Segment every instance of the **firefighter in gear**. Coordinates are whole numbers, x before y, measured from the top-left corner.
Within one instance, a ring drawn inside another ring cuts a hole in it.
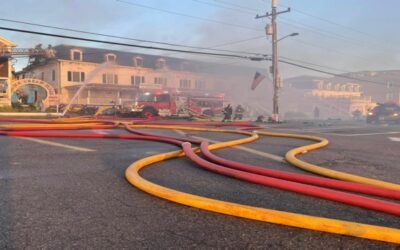
[[[245,110],[244,109],[241,105],[238,105],[235,110],[234,120],[241,120],[243,119],[243,115]]]
[[[224,108],[223,115],[224,113],[224,117],[222,121],[223,122],[232,120],[231,119],[231,115],[232,117],[233,110],[230,104],[229,104]]]

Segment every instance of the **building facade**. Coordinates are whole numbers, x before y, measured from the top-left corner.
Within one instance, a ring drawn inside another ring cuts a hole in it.
[[[9,87],[13,79],[13,69],[12,64],[11,57],[7,56],[0,56],[0,106],[5,106],[9,105],[10,101],[10,95],[11,95]],[[8,54],[9,51],[13,48],[17,46],[16,44],[11,41],[4,38],[0,37],[0,49],[1,53],[0,54]]]
[[[377,105],[372,100],[371,96],[364,95],[360,84],[349,82],[334,82],[327,80],[307,80],[307,82],[297,84],[293,83],[285,89],[284,98],[286,104],[285,106],[285,110],[299,112],[303,113],[309,117],[313,117],[313,110],[317,107],[320,111],[320,118],[336,118],[347,119],[352,117],[354,111],[360,111],[363,115],[367,114],[368,110]],[[292,103],[288,100],[292,100],[295,99],[297,103]]]
[[[59,103],[69,103],[73,98],[77,94],[74,104],[107,105],[114,103],[120,105],[129,105],[134,101],[135,95],[141,91],[157,90],[170,91],[174,92],[178,91],[194,93],[212,93],[217,82],[222,80],[216,75],[207,71],[211,67],[205,63],[176,58],[109,50],[95,48],[60,45],[52,48],[56,54],[54,58],[43,60],[38,60],[34,63],[29,64],[23,71],[18,73],[18,79],[30,78],[43,80],[53,86],[59,98]],[[83,84],[86,84],[79,94],[77,93]]]

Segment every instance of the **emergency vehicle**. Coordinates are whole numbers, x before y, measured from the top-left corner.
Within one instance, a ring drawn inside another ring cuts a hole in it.
[[[223,94],[217,95],[196,94],[182,93],[172,93],[165,91],[156,91],[154,92],[143,92],[138,95],[132,109],[133,112],[139,112],[142,116],[147,117],[160,116],[165,117],[169,116],[184,117],[189,117],[199,115],[214,116],[222,113],[224,96]]]

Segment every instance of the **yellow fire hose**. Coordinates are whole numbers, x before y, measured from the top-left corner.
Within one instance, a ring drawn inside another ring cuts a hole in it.
[[[286,153],[285,158],[287,161],[297,167],[310,172],[321,175],[337,179],[353,182],[376,186],[396,190],[400,190],[400,185],[392,183],[360,176],[337,171],[318,166],[301,160],[296,157],[296,156],[304,153],[322,148],[328,145],[328,140],[320,137],[306,135],[302,135],[286,133],[278,133],[266,131],[256,131],[257,134],[266,136],[283,137],[289,138],[304,139],[318,142],[304,146],[298,147],[291,150]]]
[[[137,161],[128,167],[125,173],[127,179],[130,183],[138,188],[155,196],[185,205],[206,210],[239,217],[290,226],[320,231],[369,239],[395,243],[400,243],[400,230],[398,229],[352,222],[286,212],[244,205],[207,198],[178,191],[155,184],[141,177],[138,173],[141,169],[161,161],[184,156],[183,152],[180,150],[147,157]],[[252,136],[246,138],[210,145],[208,150],[213,150],[222,148],[235,146],[253,141],[257,139],[256,134],[252,134],[247,132],[218,129],[210,129],[175,126],[134,125],[135,128],[164,128],[182,130],[188,130],[218,132],[247,134]]]
[[[133,185],[142,190],[158,197],[189,206],[220,213],[250,219],[295,227],[351,236],[400,244],[400,230],[395,228],[391,228],[346,221],[286,212],[263,208],[222,201],[185,193],[158,185],[147,180],[139,175],[140,170],[153,164],[161,161],[184,156],[183,150],[181,150],[159,154],[141,159],[130,165],[126,170],[125,174],[128,181]],[[222,129],[215,129],[194,127],[155,125],[130,125],[131,128],[137,128],[170,129],[209,132],[217,132],[238,134],[247,136],[247,137],[230,141],[209,145],[209,150],[221,149],[255,141],[258,139],[258,135],[286,137],[311,140],[319,142],[313,144],[296,148],[289,151],[286,155],[286,159],[291,163],[306,170],[335,178],[358,182],[378,186],[399,190],[399,185],[395,184],[330,170],[299,160],[295,156],[304,152],[317,149],[325,146],[329,143],[326,139],[310,136],[268,132],[264,131],[258,131],[255,133]],[[64,127],[82,125],[91,126],[105,124],[101,122],[93,120],[93,123],[89,124],[87,119],[82,120],[74,119],[75,124],[66,124]],[[27,124],[7,124],[0,127],[12,127],[23,128]],[[37,127],[43,127],[60,126],[60,124],[38,124]],[[32,127],[31,123],[28,127]]]

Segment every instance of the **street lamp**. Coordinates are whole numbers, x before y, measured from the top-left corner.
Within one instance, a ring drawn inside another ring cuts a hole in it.
[[[292,36],[296,36],[300,34],[296,32],[285,36],[284,36],[279,39],[277,39],[276,28],[276,24],[277,23],[273,22],[275,28],[275,32],[273,34],[272,44],[273,46],[272,61],[272,65],[273,83],[274,87],[273,96],[273,111],[272,118],[275,122],[279,122],[279,91],[281,87],[281,83],[278,71],[278,42],[286,38]]]
[[[284,36],[277,40],[277,42],[278,42],[288,37],[293,36],[297,36],[300,34],[296,32],[294,33],[292,33],[288,35]]]

